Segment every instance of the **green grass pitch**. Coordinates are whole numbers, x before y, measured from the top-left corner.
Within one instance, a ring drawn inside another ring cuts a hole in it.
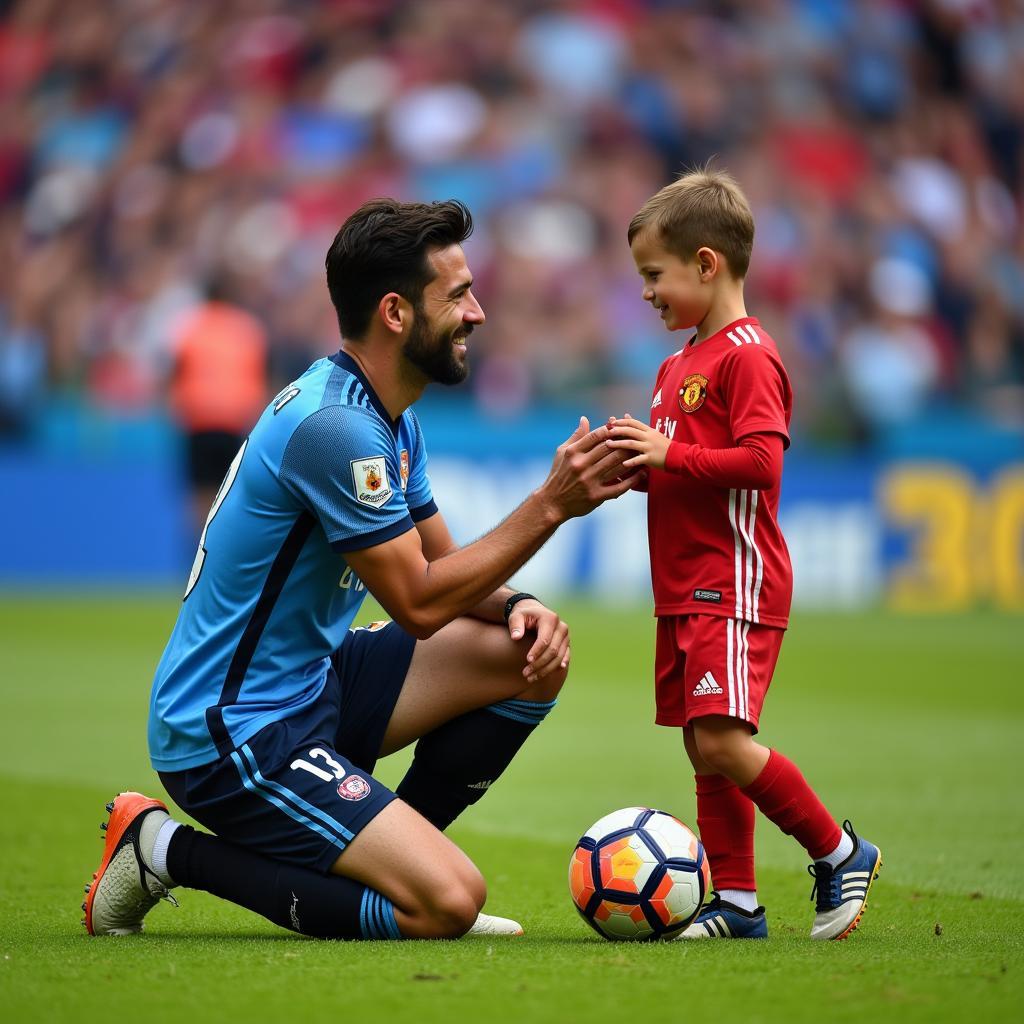
[[[1019,620],[984,613],[922,620],[871,614],[797,616],[791,628],[762,723],[762,738],[795,758],[837,816],[847,816],[881,847],[886,861],[860,929],[846,943],[812,944],[806,937],[813,913],[803,851],[762,820],[758,825],[759,884],[772,932],[768,943],[609,944],[592,935],[569,904],[565,867],[575,840],[597,817],[621,805],[650,804],[694,821],[692,783],[676,732],[652,726],[652,621],[643,610],[608,610],[578,602],[562,609],[573,628],[574,671],[559,706],[495,789],[452,830],[489,879],[489,910],[521,919],[528,933],[523,939],[420,943],[337,943],[302,939],[203,893],[180,892],[180,910],[162,904],[149,916],[146,935],[128,939],[89,940],[79,923],[82,886],[98,862],[104,802],[123,787],[163,795],[144,753],[149,680],[177,608],[173,596],[0,598],[0,1013],[6,1021],[356,1021],[595,1021],[604,1020],[881,1021],[990,1020],[1015,1017],[1024,991],[1024,803],[1020,793],[1024,687],[1024,631]],[[401,754],[381,764],[381,778],[396,783],[407,760]]]

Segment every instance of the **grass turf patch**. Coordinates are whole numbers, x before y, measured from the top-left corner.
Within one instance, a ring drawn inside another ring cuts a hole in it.
[[[771,937],[767,943],[609,944],[594,936],[571,908],[564,877],[574,840],[599,816],[619,806],[645,802],[694,821],[692,784],[676,731],[652,727],[651,670],[653,623],[645,613],[574,605],[563,611],[573,628],[574,671],[559,706],[492,792],[451,833],[489,878],[489,911],[517,917],[528,930],[525,939],[421,943],[339,943],[304,940],[204,893],[179,892],[182,908],[156,907],[139,939],[89,940],[78,922],[82,886],[98,862],[103,803],[122,787],[162,794],[144,756],[149,680],[177,608],[174,599],[98,597],[0,601],[3,709],[0,754],[0,839],[4,868],[0,905],[0,986],[6,1020],[90,1021],[144,1011],[148,1020],[307,1019],[314,1015],[429,1022],[460,1014],[471,1020],[589,1021],[609,1014],[742,1015],[745,1020],[951,1020],[1012,1014],[1024,994],[1019,857],[1024,827],[1018,784],[1024,652],[1012,620],[983,614],[939,619],[893,619],[880,614],[799,617],[787,638],[762,725],[762,738],[794,758],[838,816],[847,816],[884,850],[885,864],[860,930],[845,943],[811,944],[806,936],[813,913],[803,852],[766,822],[758,822],[759,896],[768,907]],[[381,762],[380,778],[392,784],[402,775],[407,753]]]

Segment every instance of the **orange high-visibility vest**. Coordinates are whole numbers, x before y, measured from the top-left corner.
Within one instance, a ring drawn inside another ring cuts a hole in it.
[[[177,335],[176,362],[170,397],[174,414],[185,429],[191,432],[218,430],[241,434],[247,433],[261,412],[268,399],[266,334],[259,322],[247,312],[224,303],[210,301],[186,316]]]

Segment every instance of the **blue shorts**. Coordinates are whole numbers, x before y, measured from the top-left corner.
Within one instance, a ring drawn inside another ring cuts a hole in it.
[[[301,713],[269,725],[223,759],[185,771],[159,774],[165,789],[178,806],[214,834],[271,858],[327,872],[349,843],[396,795],[371,776],[388,724],[402,688],[417,641],[394,622],[379,627],[354,629],[332,658],[325,687],[318,701]]]

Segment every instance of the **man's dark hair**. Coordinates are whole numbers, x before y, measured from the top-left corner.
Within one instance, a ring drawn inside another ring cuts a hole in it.
[[[327,284],[343,338],[352,340],[363,337],[382,296],[394,291],[418,308],[424,288],[435,276],[427,259],[427,250],[461,243],[472,233],[473,221],[467,206],[457,200],[429,203],[403,203],[386,197],[366,202],[346,220],[332,242],[326,257]]]

